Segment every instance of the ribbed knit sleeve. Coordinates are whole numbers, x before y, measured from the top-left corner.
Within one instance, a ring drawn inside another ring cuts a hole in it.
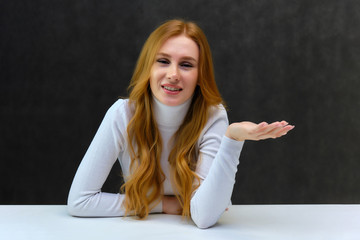
[[[78,168],[71,187],[68,198],[68,211],[71,215],[85,217],[99,217],[124,216],[124,210],[122,204],[125,195],[102,192],[101,189],[108,176],[110,171],[123,148],[126,140],[125,136],[127,123],[126,115],[127,101],[123,100],[119,100],[111,106],[107,112],[99,128]],[[161,211],[158,206],[156,211]]]
[[[211,118],[205,131],[200,140],[200,154],[197,172],[202,180],[201,184],[191,199],[191,216],[195,224],[200,228],[207,228],[215,224],[230,203],[236,175],[240,155],[244,142],[236,141],[226,137],[224,134],[227,128],[228,124],[227,116],[225,110],[221,110]]]
[[[108,110],[98,130],[89,147],[78,168],[71,187],[68,198],[68,210],[71,215],[78,216],[86,216],[90,217],[101,216],[121,216],[124,212],[121,206],[124,197],[120,194],[105,193],[100,191],[105,181],[121,150],[123,140],[120,123],[116,119],[119,113],[118,110],[124,102],[122,101],[118,101]]]

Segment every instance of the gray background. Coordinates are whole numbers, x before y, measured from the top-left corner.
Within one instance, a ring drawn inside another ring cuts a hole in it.
[[[169,1],[114,1],[0,0],[0,194],[0,204],[64,204],[73,176],[107,109],[118,97],[127,95],[126,89],[143,43],[152,30],[166,19],[183,18],[196,21],[203,29],[209,40],[213,53],[217,83],[229,109],[230,122],[247,120],[256,122],[286,120],[297,127],[282,139],[256,142],[246,142],[241,156],[233,198],[234,204],[287,203],[360,203],[359,118],[360,97],[358,92],[360,85],[360,1],[353,0],[301,1],[276,0],[238,1],[225,0]],[[120,186],[119,165],[115,166],[104,187],[108,191],[117,191]]]

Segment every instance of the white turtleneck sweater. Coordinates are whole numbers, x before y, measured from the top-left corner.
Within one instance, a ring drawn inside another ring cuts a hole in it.
[[[127,126],[132,116],[132,112],[127,100],[120,99],[109,108],[77,171],[68,196],[68,210],[71,215],[85,217],[100,217],[123,216],[125,211],[122,205],[124,194],[104,193],[101,189],[114,163],[118,158],[124,177],[129,175],[130,159],[127,142]],[[244,142],[239,142],[223,136],[228,126],[227,112],[220,104],[218,107],[212,109],[209,119],[198,140],[197,145],[199,152],[199,159],[197,164],[196,171],[201,180],[201,185],[192,196],[190,208],[192,219],[198,227],[203,228],[209,227],[216,223],[229,204],[233,189],[240,153]],[[165,195],[173,195],[175,190],[171,187],[168,157],[171,147],[168,142],[181,124],[191,103],[191,99],[179,106],[172,107],[164,105],[154,98],[153,103],[154,112],[163,143],[163,151],[161,157],[161,166],[166,177],[163,186]],[[154,208],[151,212],[162,212],[162,202]]]

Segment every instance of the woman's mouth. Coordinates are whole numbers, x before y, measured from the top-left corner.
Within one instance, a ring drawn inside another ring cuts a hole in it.
[[[167,86],[162,86],[163,89],[174,92],[177,92],[182,90],[182,88],[179,88]]]

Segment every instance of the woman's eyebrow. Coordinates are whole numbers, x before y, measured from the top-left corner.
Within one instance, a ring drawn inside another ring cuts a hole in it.
[[[184,60],[188,60],[196,62],[198,61],[194,58],[190,56],[183,56],[185,57],[180,58]],[[158,58],[160,56],[164,57],[171,58],[171,55],[164,53],[159,53],[157,54]]]

